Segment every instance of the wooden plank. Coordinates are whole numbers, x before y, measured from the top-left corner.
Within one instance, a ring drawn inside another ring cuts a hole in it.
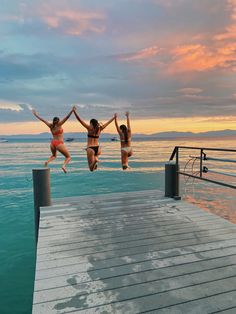
[[[212,314],[214,313],[217,314],[215,313],[226,314],[235,314],[236,312],[236,305],[235,307],[231,306],[233,307],[227,308],[229,309],[219,310],[212,312]]]

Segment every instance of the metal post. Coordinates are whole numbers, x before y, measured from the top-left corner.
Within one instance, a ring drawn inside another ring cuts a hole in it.
[[[48,168],[45,168],[41,169],[32,169],[33,181],[34,205],[35,213],[35,228],[36,242],[37,244],[38,237],[38,233],[40,214],[40,207],[43,206],[50,206],[51,204],[50,180],[50,169]]]
[[[175,198],[176,200],[180,199],[179,192],[179,166],[180,165],[176,164],[169,163],[165,165],[165,196]]]
[[[179,147],[176,147],[176,164],[178,167],[179,161]]]
[[[203,154],[203,149],[201,149],[200,152],[200,177],[202,177],[202,168]]]

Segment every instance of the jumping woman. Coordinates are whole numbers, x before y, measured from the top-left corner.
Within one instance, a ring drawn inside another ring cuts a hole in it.
[[[35,117],[44,123],[49,127],[52,134],[53,138],[51,142],[50,147],[52,154],[49,158],[45,163],[46,168],[50,162],[54,160],[57,156],[57,151],[58,151],[63,155],[65,156],[65,159],[61,168],[64,172],[65,173],[67,172],[66,167],[66,165],[70,162],[71,158],[69,153],[64,143],[63,132],[62,126],[68,119],[71,115],[73,111],[74,107],[72,109],[68,114],[68,115],[61,120],[57,117],[54,117],[52,123],[49,122],[40,117],[34,109],[32,112]]]
[[[101,153],[101,148],[98,141],[100,135],[103,130],[115,119],[115,114],[109,121],[102,125],[100,125],[98,121],[96,119],[92,119],[90,120],[90,124],[88,124],[83,120],[80,117],[76,110],[76,108],[74,108],[74,113],[78,121],[86,128],[88,132],[87,137],[87,149],[86,147],[88,164],[90,171],[93,171],[97,169],[97,164],[99,160],[98,157]]]
[[[123,170],[129,169],[128,168],[128,158],[133,154],[131,146],[131,129],[130,125],[129,112],[126,112],[127,122],[127,126],[123,124],[119,126],[118,123],[117,116],[115,116],[115,123],[117,130],[118,133],[120,137],[121,149],[121,161]]]

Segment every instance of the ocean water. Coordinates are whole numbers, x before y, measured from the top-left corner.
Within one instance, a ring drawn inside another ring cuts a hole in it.
[[[49,144],[47,140],[38,141],[28,140],[13,140],[6,143],[0,143],[0,266],[0,314],[31,314],[35,265],[34,213],[33,206],[32,177],[32,168],[41,168],[44,162],[49,157]],[[96,172],[92,173],[87,169],[86,153],[85,148],[87,144],[83,141],[75,141],[67,144],[72,156],[72,160],[68,167],[68,173],[64,174],[60,169],[63,159],[62,155],[50,165],[51,171],[51,190],[53,198],[137,190],[154,189],[164,190],[164,165],[168,160],[175,145],[205,147],[229,148],[234,150],[234,141],[230,139],[211,140],[207,139],[181,140],[172,141],[138,140],[133,142],[134,155],[130,160],[131,169],[125,172],[120,169],[120,153],[119,142],[103,141],[101,161]],[[181,197],[208,211],[212,212],[236,223],[236,211],[234,206],[236,194],[235,190],[204,182],[186,177],[181,177]],[[196,174],[199,170],[199,159],[194,159],[200,152],[196,150],[191,151],[181,150],[180,155],[181,170]],[[236,175],[236,164],[216,161],[208,161],[204,163],[209,169]],[[208,173],[206,177],[236,185],[236,177]],[[236,153],[222,153],[210,152],[208,156],[220,158],[230,158],[236,162]]]

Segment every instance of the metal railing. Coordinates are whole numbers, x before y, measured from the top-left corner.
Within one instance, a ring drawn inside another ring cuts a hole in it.
[[[179,175],[190,177],[201,180],[216,184],[234,189],[236,189],[236,185],[231,184],[224,182],[211,179],[204,177],[204,174],[208,173],[212,173],[222,175],[233,177],[236,177],[236,175],[231,173],[217,171],[209,169],[204,165],[204,161],[225,162],[236,163],[236,159],[219,158],[213,157],[208,157],[207,153],[212,152],[219,152],[236,153],[236,150],[232,149],[213,148],[199,147],[176,146],[173,151],[169,160],[169,161],[173,161],[175,157],[176,172],[178,180],[179,181]],[[197,156],[188,156],[191,158],[199,161],[199,169],[198,174],[191,174],[184,171],[180,171],[179,169],[180,149],[189,150],[198,150]],[[179,183],[177,182],[176,192],[174,197],[178,197]]]

